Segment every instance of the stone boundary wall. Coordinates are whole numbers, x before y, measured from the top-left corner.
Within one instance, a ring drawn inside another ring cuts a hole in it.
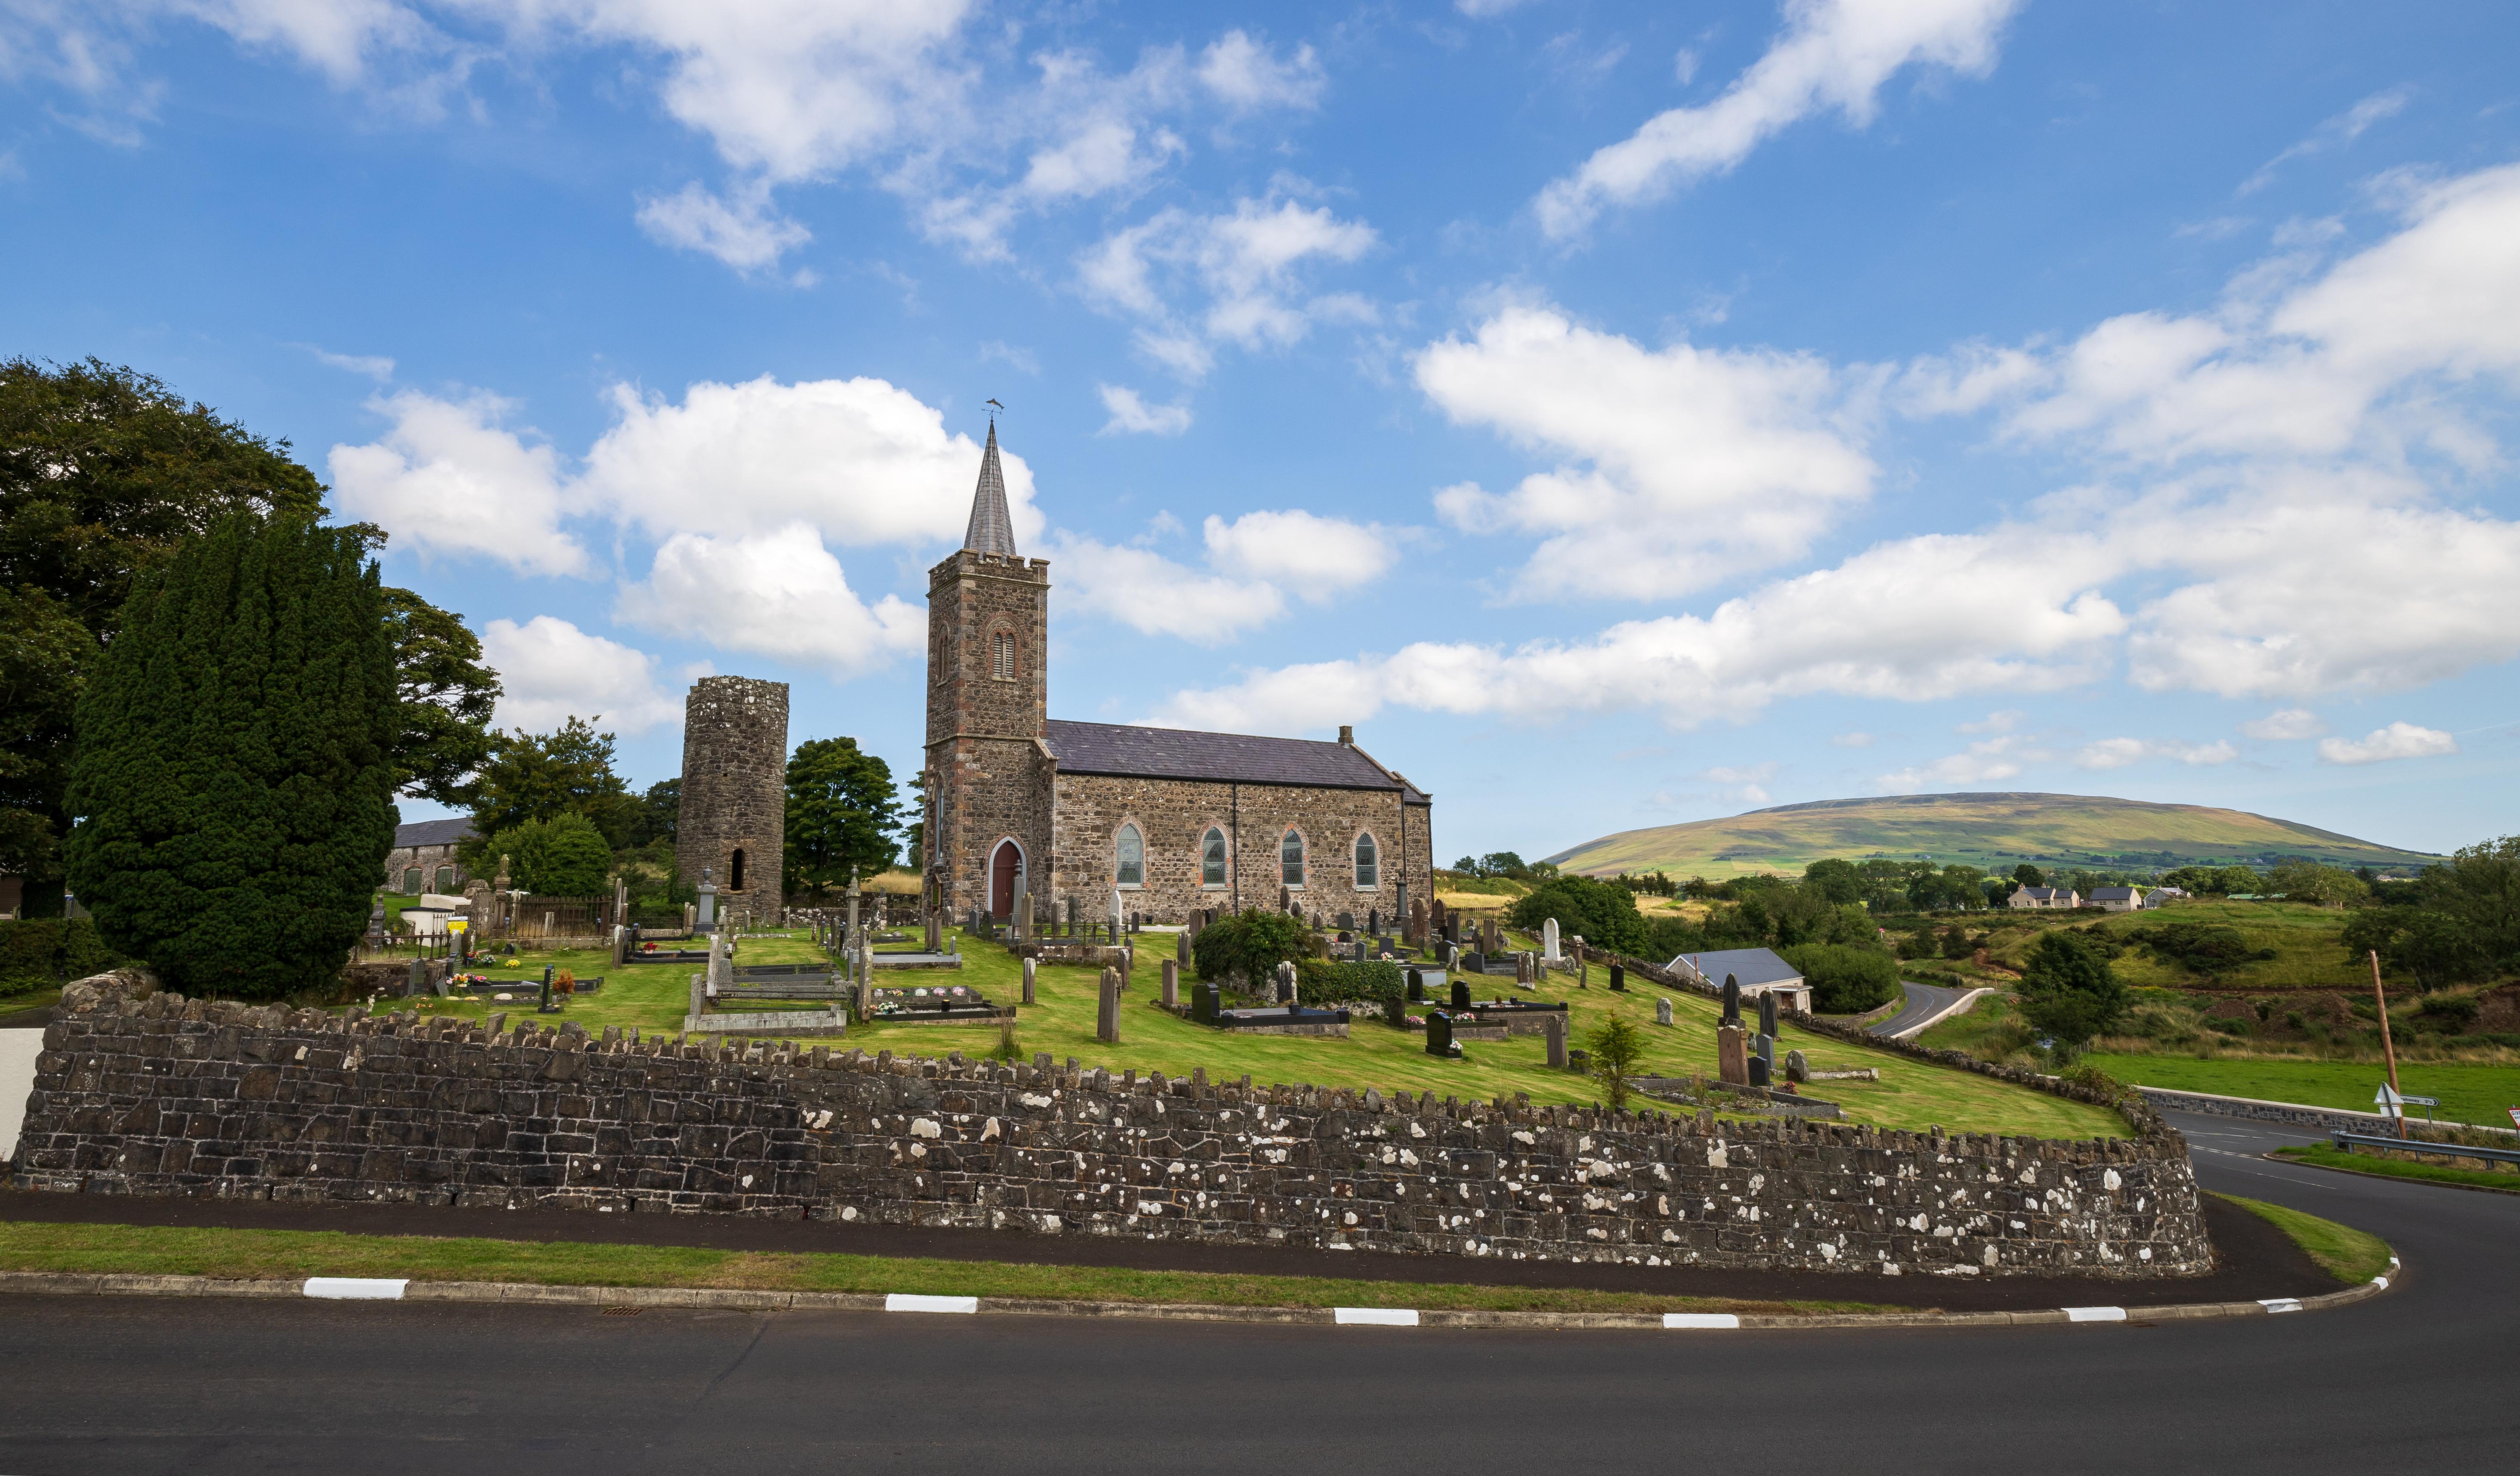
[[[1732,1124],[1686,1116],[1234,1083],[971,1061],[835,1054],[827,1047],[541,1029],[529,1018],[516,1033],[410,1014],[353,1020],[306,1010],[190,1001],[125,975],[72,984],[46,1038],[14,1176],[21,1187],[106,1192],[715,1212],[1449,1255],[1955,1275],[2171,1275],[2207,1271],[2213,1261],[2183,1142],[2165,1127],[2135,1140],[2057,1141],[1896,1132],[1803,1121]]]
[[[2393,1135],[2396,1131],[2396,1121],[2383,1115],[2295,1103],[2137,1086],[2145,1102],[2155,1108],[2315,1128],[2323,1131],[2339,1129],[2355,1133]],[[2492,1124],[2465,1124],[2443,1118],[2439,1125],[2514,1136],[2515,1130]],[[2409,1125],[2416,1130],[2435,1125],[2421,1119],[2419,1108],[2410,1110]]]

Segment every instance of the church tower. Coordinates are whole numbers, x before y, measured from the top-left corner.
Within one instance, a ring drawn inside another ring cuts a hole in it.
[[[965,545],[931,569],[925,775],[927,785],[924,869],[931,901],[957,918],[976,909],[995,917],[1009,917],[1020,887],[1046,893],[1051,875],[1053,764],[1042,742],[1046,720],[1048,559],[1024,559],[1015,548],[993,421],[985,447]]]

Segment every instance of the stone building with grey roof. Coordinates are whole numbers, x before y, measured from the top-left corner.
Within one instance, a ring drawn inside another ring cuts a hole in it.
[[[964,546],[930,571],[923,869],[931,896],[953,916],[1010,917],[1020,892],[1045,913],[1075,897],[1086,917],[1102,917],[1116,889],[1126,910],[1155,921],[1178,921],[1204,908],[1234,911],[1296,901],[1307,914],[1399,917],[1431,894],[1431,798],[1359,747],[1347,727],[1334,742],[1049,719],[1046,707],[1050,561],[1021,556],[1015,546],[992,424]]]

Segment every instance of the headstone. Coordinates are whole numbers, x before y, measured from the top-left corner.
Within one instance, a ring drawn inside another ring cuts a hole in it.
[[[1290,961],[1278,965],[1278,976],[1277,1001],[1281,1004],[1291,1006],[1297,1004],[1297,969]]]
[[[1018,871],[1012,905],[1013,937],[1019,942],[1029,940],[1033,929],[1032,905],[1028,887],[1028,877]],[[851,910],[855,913],[855,903],[853,898]]]
[[[1383,1003],[1383,1014],[1385,1023],[1395,1028],[1405,1029],[1407,1022],[1407,1002],[1400,997],[1395,995],[1386,999]]]
[[[717,888],[712,881],[706,879],[709,869],[703,868],[704,880],[698,886],[695,918],[697,926],[714,926],[717,914]]]
[[[1533,955],[1527,951],[1515,953],[1516,980],[1517,985],[1530,985],[1535,983],[1535,961]]]
[[[1411,1003],[1422,1003],[1425,997],[1423,972],[1419,969],[1413,966],[1406,971],[1406,1002]]]
[[[1806,1057],[1800,1050],[1792,1050],[1787,1052],[1785,1067],[1785,1074],[1787,1081],[1795,1083],[1809,1083],[1809,1069]]]
[[[1215,985],[1203,981],[1192,985],[1191,1018],[1195,1022],[1212,1025],[1216,1022],[1219,1011],[1219,991]]]
[[[1487,961],[1483,955],[1476,952],[1461,955],[1459,962],[1459,969],[1463,972],[1484,975]]]
[[[1756,1057],[1766,1062],[1774,1068],[1776,1037],[1762,1033],[1754,1037],[1753,1045]]]
[[[1560,960],[1560,939],[1557,919],[1552,917],[1545,919],[1542,930],[1543,957],[1547,962],[1554,962]]]
[[[1759,1027],[1761,1035],[1773,1038],[1778,1032],[1778,1001],[1776,992],[1772,989],[1762,992],[1759,998]]]
[[[1718,1025],[1718,1074],[1722,1081],[1733,1085],[1747,1085],[1749,1081],[1747,1032],[1736,1023]]]
[[[1771,1063],[1765,1056],[1751,1055],[1747,1062],[1747,1085],[1757,1088],[1766,1088],[1771,1085],[1772,1077]]]
[[[1614,992],[1626,992],[1626,976],[1624,964],[1615,962],[1609,965],[1609,989]]]
[[[427,965],[420,958],[413,958],[407,971],[403,997],[409,998],[421,994],[424,988],[427,974]]]
[[[1433,1056],[1448,1057],[1457,1051],[1453,1037],[1451,1017],[1443,1010],[1433,1010],[1426,1015],[1425,1052]]]
[[[1336,915],[1336,926],[1343,934],[1353,931],[1355,927],[1354,916],[1352,912],[1342,911]]]
[[[1021,960],[1021,1004],[1031,1006],[1036,1004],[1037,958],[1028,956]]]
[[[1166,960],[1162,963],[1161,980],[1161,1005],[1168,1009],[1177,1008],[1179,1004],[1180,965],[1178,961]]]
[[[1360,963],[1368,962],[1370,958],[1370,944],[1363,939],[1359,939],[1353,946],[1353,962]]]
[[[1656,1017],[1658,1025],[1673,1026],[1675,1019],[1673,1002],[1668,996],[1656,998]]]
[[[1735,975],[1727,974],[1722,993],[1723,1011],[1720,1025],[1737,1028],[1741,1025],[1740,1003],[1740,990]]]
[[[1425,902],[1421,899],[1412,903],[1404,928],[1403,938],[1413,946],[1423,947],[1427,939],[1428,917]]]
[[[1101,973],[1097,1030],[1097,1041],[1112,1044],[1120,1043],[1119,1014],[1120,985],[1118,970],[1106,967]]]
[[[1564,1069],[1567,1065],[1567,1045],[1568,1019],[1564,1013],[1550,1013],[1543,1021],[1547,1052],[1547,1065],[1552,1069]]]
[[[1467,1010],[1471,1005],[1471,992],[1467,978],[1456,977],[1451,980],[1451,1007],[1457,1010]]]
[[[1379,933],[1381,925],[1377,909],[1369,909],[1367,930],[1370,935]]]
[[[1177,962],[1187,965],[1192,962],[1192,945],[1196,929],[1195,917],[1192,924],[1176,935],[1177,939]]]

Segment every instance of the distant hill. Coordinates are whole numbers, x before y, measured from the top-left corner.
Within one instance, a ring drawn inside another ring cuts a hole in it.
[[[1735,817],[1617,832],[1545,858],[1569,872],[1598,875],[1663,870],[1681,878],[1697,873],[1716,879],[1761,872],[1795,873],[1820,858],[1927,860],[2007,872],[2020,863],[2098,869],[2167,868],[2194,864],[2268,864],[2279,858],[2307,858],[2346,867],[2415,868],[2441,859],[2251,813],[2205,806],[2158,804],[2113,798],[2041,793],[1973,793],[1846,799],[1780,806]]]

